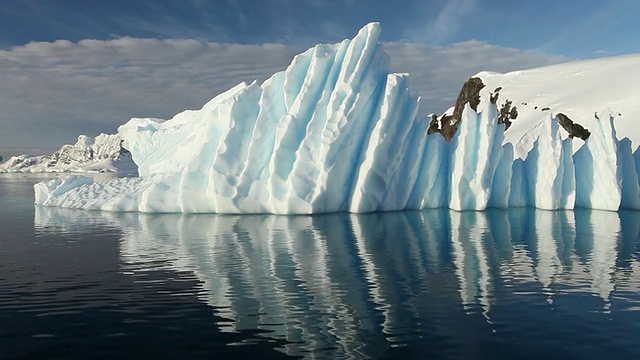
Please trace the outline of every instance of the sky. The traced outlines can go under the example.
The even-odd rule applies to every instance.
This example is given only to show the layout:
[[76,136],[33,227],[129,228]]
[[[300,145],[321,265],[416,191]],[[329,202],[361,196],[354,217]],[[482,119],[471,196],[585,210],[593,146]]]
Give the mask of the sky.
[[131,117],[169,118],[185,109],[197,109],[216,95],[242,81],[264,80],[277,71],[284,70],[294,56],[317,43],[333,43],[355,36],[359,28],[373,21],[381,22],[383,32],[381,40],[391,58],[391,71],[411,73],[411,89],[422,98],[421,115],[442,112],[452,105],[463,82],[481,70],[505,72],[576,60],[636,53],[640,48],[640,0],[538,0],[534,1],[488,0],[111,0],[0,0],[0,156],[50,153],[65,143],[74,143],[80,134],[94,136],[102,132],[113,133]]

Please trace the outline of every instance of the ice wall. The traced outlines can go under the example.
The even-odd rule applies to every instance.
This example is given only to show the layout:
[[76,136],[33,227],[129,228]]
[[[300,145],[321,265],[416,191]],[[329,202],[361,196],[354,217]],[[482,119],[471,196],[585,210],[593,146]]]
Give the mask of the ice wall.
[[285,71],[277,73],[260,85],[242,83],[213,99],[200,110],[184,112],[167,121],[152,119],[133,119],[119,128],[119,134],[139,167],[140,178],[120,179],[97,184],[86,178],[74,177],[35,185],[36,203],[41,205],[116,211],[303,214],[342,211],[365,212],[446,207],[457,210],[483,210],[489,207],[532,206],[547,209],[571,209],[575,206],[614,210],[620,207],[640,208],[639,183],[635,164],[640,156],[631,153],[630,145],[619,146],[612,119],[598,122],[589,138],[574,156],[572,139],[562,140],[557,120],[551,115],[523,136],[536,139],[526,158],[514,160],[514,154],[524,150],[504,141],[504,126],[497,124],[497,108],[485,95],[475,111],[468,103],[462,112],[458,130],[448,144],[438,132],[427,136],[428,119],[417,118],[418,99],[409,92],[409,75],[389,73],[387,56],[379,43],[380,29],[379,24],[368,24],[352,39],[333,45],[318,45],[297,56]]

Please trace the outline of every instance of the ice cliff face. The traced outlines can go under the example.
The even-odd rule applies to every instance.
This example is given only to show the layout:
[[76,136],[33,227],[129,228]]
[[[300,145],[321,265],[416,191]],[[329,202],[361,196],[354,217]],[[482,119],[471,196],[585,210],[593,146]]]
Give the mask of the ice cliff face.
[[416,118],[418,99],[409,93],[409,75],[389,73],[388,58],[378,42],[380,31],[378,24],[369,24],[353,39],[333,45],[319,45],[296,57],[286,71],[277,73],[260,85],[242,83],[213,99],[200,110],[184,112],[165,122],[152,119],[133,119],[119,128],[119,135],[138,166],[141,177],[95,183],[85,177],[72,177],[35,185],[36,203],[42,205],[118,211],[304,214],[341,211],[362,212],[448,207],[457,210],[482,210],[488,207],[533,206],[548,209],[571,209],[576,205],[616,211],[620,206],[638,207],[638,176],[635,165],[639,156],[617,140],[611,116],[595,122],[589,138],[574,156],[574,142],[561,132],[558,121],[549,113],[520,137],[528,142],[505,141],[504,125],[498,123],[499,115],[495,100],[481,81],[478,96],[467,95],[448,116],[441,118],[439,128],[455,130],[429,134],[429,120]]
[[12,157],[0,166],[0,172],[107,172],[122,170],[135,172],[135,165],[131,159],[131,154],[121,146],[122,141],[118,135],[101,134],[93,138],[81,134],[74,145],[64,145],[57,151],[50,155],[33,156],[23,155]]

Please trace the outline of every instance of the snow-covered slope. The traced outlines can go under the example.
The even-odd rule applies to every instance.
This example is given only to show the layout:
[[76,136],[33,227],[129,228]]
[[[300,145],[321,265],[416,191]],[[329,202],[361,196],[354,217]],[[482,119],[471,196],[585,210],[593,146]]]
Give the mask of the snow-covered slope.
[[[509,99],[517,109],[518,116],[505,134],[506,140],[516,145],[516,157],[524,158],[533,145],[538,133],[531,130],[548,118],[562,113],[589,130],[597,125],[600,120],[607,120],[610,116],[614,118],[618,139],[629,137],[635,150],[640,144],[640,79],[640,54],[624,56],[570,62],[528,70],[511,72],[505,74],[482,72],[475,76],[482,79],[486,86],[481,93],[482,98],[490,95],[495,89],[500,88],[498,106],[503,106]],[[583,141],[575,141],[573,146],[575,151],[582,145]],[[560,131],[563,139],[567,137],[566,131]]]
[[5,172],[119,172],[136,173],[136,167],[131,158],[129,151],[121,147],[122,141],[118,135],[101,134],[93,138],[83,135],[79,136],[75,145],[64,145],[57,151],[50,155],[31,156],[27,155],[13,156],[4,163],[0,165],[0,173]]
[[[360,212],[447,207],[457,210],[482,210],[488,207],[531,206],[547,209],[570,209],[577,206],[616,210],[621,206],[640,209],[637,165],[640,161],[640,152],[632,152],[631,142],[617,140],[615,126],[622,114],[600,111],[600,119],[592,121],[588,140],[570,139],[556,118],[573,117],[574,122],[587,124],[579,115],[592,111],[571,100],[571,91],[592,101],[591,106],[601,107],[593,98],[578,92],[589,92],[589,80],[580,81],[580,90],[568,86],[551,97],[537,94],[551,94],[554,88],[544,89],[544,81],[531,95],[526,84],[518,85],[517,75],[480,74],[489,85],[476,78],[465,84],[455,108],[438,124],[416,117],[418,99],[409,92],[409,75],[388,73],[388,58],[379,43],[380,25],[369,24],[353,39],[333,45],[319,45],[294,58],[290,66],[259,85],[242,83],[213,99],[200,110],[184,112],[165,122],[150,119],[133,119],[119,128],[119,134],[139,168],[140,178],[118,179],[101,183],[77,176],[35,185],[36,203],[42,205],[117,211],[170,212],[259,213],[293,214],[345,211]],[[494,87],[502,86],[497,106],[508,99],[527,103],[505,135],[505,125],[499,124],[500,110],[495,104]],[[634,115],[635,108],[631,102],[618,102],[614,110]],[[536,70],[551,81],[557,71]],[[554,107],[551,112],[534,107]],[[585,72],[586,65],[573,64]],[[443,134],[433,133],[433,124]],[[613,99],[605,103],[614,109]],[[638,73],[631,67],[623,71]]]

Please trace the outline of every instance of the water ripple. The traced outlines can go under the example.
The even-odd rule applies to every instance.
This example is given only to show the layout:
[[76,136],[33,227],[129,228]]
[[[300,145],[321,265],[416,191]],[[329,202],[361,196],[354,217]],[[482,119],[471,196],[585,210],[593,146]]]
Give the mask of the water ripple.
[[[0,321],[23,325],[0,331],[0,338],[15,339],[25,335],[38,342],[90,332],[104,341],[124,341],[157,334],[158,340],[179,341],[186,347],[195,343],[185,336],[209,318],[208,331],[224,349],[242,352],[262,346],[288,356],[332,358],[421,357],[477,357],[479,349],[508,357],[521,355],[525,345],[531,358],[553,351],[560,357],[597,357],[608,351],[631,356],[639,353],[631,336],[640,322],[640,267],[638,245],[640,214],[585,210],[548,212],[528,209],[492,210],[485,212],[452,212],[444,210],[352,215],[334,214],[311,216],[239,216],[112,214],[37,207],[34,216],[34,243],[15,260],[3,255],[0,264]],[[583,344],[597,341],[600,350]]]

